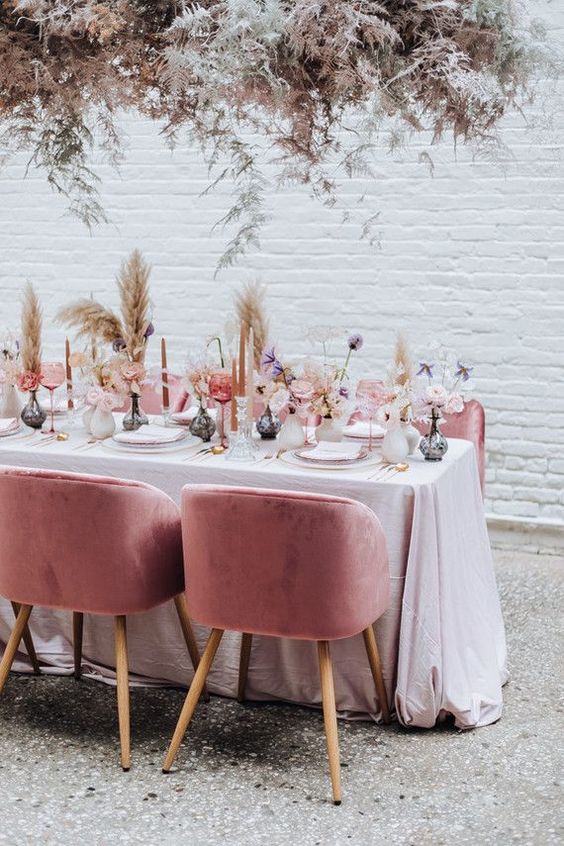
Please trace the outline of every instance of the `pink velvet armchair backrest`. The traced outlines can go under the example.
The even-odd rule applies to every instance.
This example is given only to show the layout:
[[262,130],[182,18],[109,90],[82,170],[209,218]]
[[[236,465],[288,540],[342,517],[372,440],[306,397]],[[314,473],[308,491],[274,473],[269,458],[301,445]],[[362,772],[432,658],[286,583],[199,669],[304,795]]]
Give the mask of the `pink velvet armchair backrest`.
[[[485,412],[483,406],[476,400],[470,400],[465,403],[463,411],[457,414],[444,415],[444,421],[440,426],[441,432],[448,438],[458,438],[472,441],[475,447],[482,493],[484,492],[485,478]],[[429,424],[425,422],[418,422],[417,427],[422,434],[426,434],[429,430]]]
[[149,609],[181,593],[184,588],[180,512],[175,503],[161,491],[141,483],[63,472],[18,468],[0,467],[0,595],[20,603],[104,614],[126,614]]
[[[152,414],[157,415],[161,413],[162,407],[162,387],[148,384],[142,387],[142,393],[140,403],[143,410],[146,414]],[[169,388],[169,397],[170,409],[173,413],[183,411],[189,397],[182,385],[180,376],[173,374],[169,374],[168,380]],[[116,411],[128,411],[130,404],[129,399]]]
[[389,577],[386,541],[378,519],[365,505],[348,499],[311,494],[269,490],[190,485],[182,491],[182,519],[187,600],[192,619],[215,628],[300,639],[329,640],[352,636],[372,624],[387,608],[389,601]]

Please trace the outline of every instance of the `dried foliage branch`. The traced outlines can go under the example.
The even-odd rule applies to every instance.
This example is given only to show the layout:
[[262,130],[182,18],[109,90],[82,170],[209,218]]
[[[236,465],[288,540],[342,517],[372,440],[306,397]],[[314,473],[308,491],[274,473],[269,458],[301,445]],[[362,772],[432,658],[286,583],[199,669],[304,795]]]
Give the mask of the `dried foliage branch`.
[[58,310],[55,319],[70,328],[77,329],[77,337],[86,337],[92,341],[99,340],[112,345],[116,339],[125,336],[119,317],[112,311],[95,300],[87,298],[82,298]]
[[231,264],[256,238],[266,219],[259,147],[248,141],[250,132],[266,138],[281,180],[306,183],[323,202],[334,203],[336,159],[346,175],[370,177],[370,153],[379,133],[390,125],[389,144],[393,149],[407,132],[430,130],[435,141],[448,132],[489,152],[493,145],[496,124],[510,106],[520,106],[530,95],[535,78],[553,73],[556,67],[541,26],[518,16],[513,0],[198,0],[105,0],[5,0],[0,5],[0,142],[7,150],[29,148],[32,161],[46,170],[51,185],[69,196],[72,210],[90,224],[104,216],[96,192],[96,180],[88,164],[90,149],[97,142],[112,161],[120,156],[115,116],[122,109],[132,109],[165,123],[164,136],[174,145],[185,134],[202,148],[215,174],[235,181],[236,197],[223,222],[237,227],[219,266]]
[[254,344],[254,359],[256,369],[260,372],[263,352],[267,348],[269,329],[269,323],[265,307],[266,285],[257,281],[245,284],[241,291],[235,292],[234,302],[237,320],[244,323],[253,330]]
[[41,370],[42,348],[42,310],[36,293],[32,284],[28,282],[23,290],[21,321],[21,357],[23,369],[32,373],[39,374]]

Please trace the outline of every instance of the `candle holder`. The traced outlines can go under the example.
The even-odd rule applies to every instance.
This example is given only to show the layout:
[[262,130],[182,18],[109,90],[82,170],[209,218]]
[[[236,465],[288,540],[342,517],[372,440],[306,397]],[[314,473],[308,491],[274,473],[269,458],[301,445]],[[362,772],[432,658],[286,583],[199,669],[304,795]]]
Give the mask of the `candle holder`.
[[228,458],[235,461],[255,461],[256,448],[252,438],[252,421],[249,421],[247,415],[247,396],[241,397],[236,397],[237,413],[237,430],[234,436],[231,448],[229,449]]

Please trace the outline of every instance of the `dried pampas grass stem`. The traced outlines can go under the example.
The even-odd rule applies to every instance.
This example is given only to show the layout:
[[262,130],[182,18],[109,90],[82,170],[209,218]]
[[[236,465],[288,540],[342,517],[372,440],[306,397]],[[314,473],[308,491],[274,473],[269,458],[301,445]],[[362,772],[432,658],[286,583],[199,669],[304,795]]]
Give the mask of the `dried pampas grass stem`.
[[21,357],[24,370],[39,374],[41,370],[42,349],[41,345],[42,323],[42,312],[37,295],[32,284],[28,282],[24,288],[22,304],[21,329],[22,336],[21,341]]
[[395,380],[397,384],[404,386],[409,385],[413,377],[413,369],[409,347],[405,338],[402,334],[398,334],[396,341],[394,358],[395,368]]
[[117,278],[117,282],[120,295],[124,333],[123,335],[128,353],[132,361],[143,363],[145,354],[146,333],[149,323],[149,311],[150,307],[149,284],[150,268],[138,250],[134,250],[129,259],[123,263]]
[[123,337],[123,328],[117,315],[109,309],[93,299],[83,298],[57,311],[56,319],[67,327],[77,329],[77,336],[88,336],[91,340],[99,339],[107,343],[112,343],[118,338]]
[[268,340],[269,324],[265,308],[266,285],[259,282],[245,284],[242,290],[235,294],[234,301],[237,317],[239,321],[244,323],[253,330],[254,342],[254,361],[256,369],[260,371],[262,354],[267,345]]

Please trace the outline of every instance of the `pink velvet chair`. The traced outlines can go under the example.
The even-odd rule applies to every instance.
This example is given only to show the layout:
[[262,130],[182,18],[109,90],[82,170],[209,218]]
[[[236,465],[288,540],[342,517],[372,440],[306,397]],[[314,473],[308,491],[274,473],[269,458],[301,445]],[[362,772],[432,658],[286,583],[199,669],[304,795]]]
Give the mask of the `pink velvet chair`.
[[378,519],[365,505],[348,499],[293,492],[193,485],[182,489],[182,517],[188,604],[192,617],[212,630],[183,708],[162,771],[169,772],[190,721],[225,629],[243,632],[239,686],[240,693],[244,691],[252,634],[317,641],[325,726],[334,800],[337,805],[341,802],[340,769],[335,700],[329,642],[362,633],[384,721],[389,721],[389,707],[372,623],[388,608],[390,587],[386,541]]
[[[140,402],[141,407],[145,414],[160,415],[162,410],[162,387],[148,384],[143,386]],[[169,374],[168,380],[169,388],[169,400],[171,412],[179,412],[184,410],[189,398],[189,394],[183,387],[181,383],[181,377],[174,374]],[[119,412],[126,412],[130,406],[130,402],[128,399],[121,408],[115,409]]]
[[[485,483],[485,412],[483,406],[476,400],[470,400],[464,404],[464,410],[458,414],[444,415],[444,421],[440,426],[441,432],[448,438],[458,438],[468,440],[474,444],[476,452],[481,489],[483,495]],[[427,421],[420,421],[415,424],[422,435],[428,433],[430,425]]]
[[75,675],[79,679],[82,654],[83,613],[110,615],[115,618],[116,678],[122,768],[127,771],[130,766],[130,735],[126,615],[145,611],[173,598],[194,669],[198,666],[199,656],[185,602],[180,510],[168,496],[149,485],[116,479],[62,472],[19,468],[0,467],[0,594],[18,605],[17,619],[0,664],[0,693],[3,688],[34,605],[73,611]]

